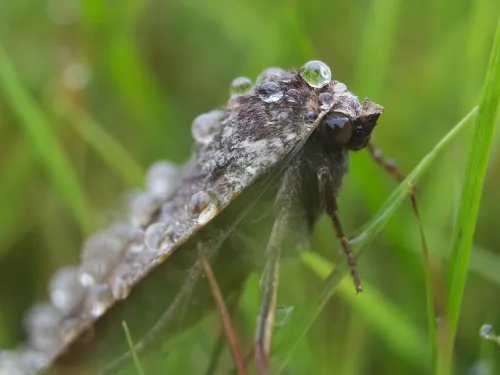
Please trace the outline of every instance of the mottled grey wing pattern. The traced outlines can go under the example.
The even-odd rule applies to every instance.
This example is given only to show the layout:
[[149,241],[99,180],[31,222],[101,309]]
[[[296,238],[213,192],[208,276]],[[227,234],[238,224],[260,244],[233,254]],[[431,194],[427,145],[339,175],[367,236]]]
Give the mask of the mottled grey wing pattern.
[[[31,374],[47,367],[71,345],[75,339],[105,315],[109,309],[119,301],[127,298],[132,288],[183,244],[221,212],[237,196],[257,179],[267,174],[273,167],[277,174],[281,167],[305,142],[326,111],[318,100],[318,88],[312,87],[296,72],[273,70],[246,94],[233,95],[225,109],[199,116],[193,124],[193,134],[197,142],[192,158],[183,168],[176,170],[168,163],[156,163],[149,172],[149,190],[135,197],[131,206],[131,219],[117,224],[106,231],[92,236],[82,248],[82,265],[65,268],[56,274],[51,283],[51,304],[38,304],[28,312],[25,322],[28,333],[28,341],[19,352],[3,352],[0,356],[0,369],[8,368],[11,374]],[[331,90],[337,82],[327,82],[327,88]]]

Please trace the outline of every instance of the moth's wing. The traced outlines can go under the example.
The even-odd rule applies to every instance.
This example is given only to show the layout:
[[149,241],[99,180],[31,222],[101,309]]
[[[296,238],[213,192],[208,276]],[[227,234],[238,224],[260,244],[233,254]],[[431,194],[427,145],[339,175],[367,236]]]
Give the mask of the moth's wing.
[[[121,283],[131,289],[130,295],[121,301],[109,295],[105,301],[97,301],[95,293],[90,289],[85,292],[78,311],[63,318],[58,335],[61,341],[57,345],[45,349],[38,360],[26,359],[30,368],[47,367],[60,357],[57,368],[67,374],[82,364],[100,369],[107,358],[118,355],[127,350],[122,328],[122,320],[126,320],[135,338],[140,338],[156,321],[161,314],[175,299],[197,257],[196,244],[200,239],[198,232],[203,231],[205,236],[210,236],[211,225],[216,230],[221,226],[235,226],[244,216],[222,218],[221,213],[239,196],[258,182],[257,188],[244,200],[242,210],[248,209],[279,176],[281,171],[306,141],[322,116],[315,120],[305,116],[312,109],[317,109],[317,103],[312,91],[296,73],[286,73],[286,80],[280,81],[283,98],[277,102],[268,102],[262,99],[257,87],[249,94],[233,98],[221,116],[223,123],[222,133],[207,145],[197,145],[193,158],[183,171],[176,191],[161,202],[147,225],[159,222],[173,224],[172,242],[160,250],[136,252],[128,242],[121,251],[120,261],[108,273],[104,283],[110,285],[117,281],[117,272]],[[186,209],[194,193],[202,190],[209,191],[216,196],[217,207],[212,216],[202,222]],[[300,92],[300,97],[288,97],[286,92],[292,88]],[[99,313],[95,315],[93,308],[97,302],[101,303]],[[211,223],[221,216],[217,225]],[[198,309],[197,314],[202,315],[204,309]],[[25,352],[31,350],[28,343]]]

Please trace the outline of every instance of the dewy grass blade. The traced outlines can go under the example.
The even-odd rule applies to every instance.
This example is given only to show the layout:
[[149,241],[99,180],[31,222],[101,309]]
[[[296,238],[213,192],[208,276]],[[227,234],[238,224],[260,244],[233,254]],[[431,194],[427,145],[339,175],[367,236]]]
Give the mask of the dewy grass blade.
[[0,81],[6,97],[24,129],[26,137],[30,142],[36,155],[46,169],[56,189],[65,200],[85,232],[90,232],[92,220],[90,206],[67,157],[50,127],[49,122],[35,102],[30,97],[20,81],[19,77],[5,51],[2,44],[0,44]]
[[448,341],[435,373],[445,375],[451,373],[453,350],[453,343],[457,328],[472,244],[486,170],[493,138],[494,130],[500,99],[500,20],[497,28],[485,81],[482,97],[479,107],[472,139],[472,147],[468,159],[458,212],[456,225],[453,238],[447,289],[447,321],[449,326]]
[[137,355],[132,338],[128,329],[127,323],[124,321],[122,321],[122,324],[126,338],[127,342],[129,346],[132,358],[138,374],[141,375],[145,375]]
[[144,172],[140,166],[120,144],[108,134],[104,130],[96,121],[81,109],[68,103],[61,102],[56,109],[61,115],[69,120],[76,130],[102,157],[105,162],[115,171],[121,176],[128,186],[134,188],[141,185],[143,180]]
[[[444,136],[441,140],[421,161],[390,196],[375,216],[364,227],[361,231],[351,242],[355,251],[358,256],[364,251],[372,240],[380,231],[398,207],[408,195],[408,181],[416,182],[428,168],[433,161],[444,148],[455,137],[468,121],[477,111],[477,107],[475,107],[454,127]],[[305,335],[342,280],[347,274],[347,268],[345,262],[335,269],[326,281],[321,294],[312,308],[308,308],[302,317],[298,318],[300,322],[297,326],[293,327],[293,332],[287,332],[287,340],[282,342],[281,347],[277,346],[275,353],[277,358],[282,359],[281,366],[284,366],[291,356],[297,344]]]
[[[394,351],[404,358],[409,359],[426,366],[426,359],[428,355],[428,351],[427,344],[421,330],[406,317],[402,310],[392,304],[388,301],[375,289],[364,282],[363,286],[365,290],[363,298],[359,298],[352,286],[352,284],[348,278],[344,278],[338,287],[338,292],[341,298],[349,302],[353,309],[367,322],[372,326]],[[303,262],[317,274],[321,279],[326,279],[333,269],[333,265],[327,260],[315,253],[306,251],[301,254]]]

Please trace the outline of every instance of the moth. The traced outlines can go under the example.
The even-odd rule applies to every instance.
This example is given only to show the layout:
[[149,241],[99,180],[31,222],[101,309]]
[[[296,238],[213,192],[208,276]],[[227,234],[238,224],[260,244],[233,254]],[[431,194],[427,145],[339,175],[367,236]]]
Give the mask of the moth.
[[[368,99],[361,101],[341,82],[332,80],[330,68],[323,62],[314,60],[292,72],[270,67],[253,83],[247,78],[236,78],[231,85],[231,96],[226,106],[197,117],[191,125],[195,143],[192,158],[181,168],[167,162],[157,162],[148,171],[146,191],[135,196],[132,200],[128,218],[91,237],[83,244],[80,264],[59,270],[50,281],[50,302],[36,304],[26,314],[24,321],[27,339],[18,350],[0,352],[0,374],[34,374],[48,371],[55,374],[101,374],[119,365],[129,352],[121,324],[125,320],[134,338],[138,338],[137,350],[145,349],[155,338],[168,336],[213,310],[213,304],[206,280],[201,279],[203,272],[201,258],[209,260],[220,283],[220,289],[228,302],[238,293],[246,277],[257,265],[263,273],[262,303],[256,329],[255,352],[261,373],[266,373],[277,292],[277,274],[280,257],[307,239],[316,219],[325,212],[331,219],[345,254],[356,290],[363,290],[354,259],[341,226],[337,202],[343,176],[348,170],[349,152],[367,148],[378,162],[394,174],[399,174],[395,166],[386,162],[370,142],[370,137],[384,108]],[[258,234],[268,237],[268,245],[257,246],[258,262],[249,258],[250,246],[245,240]],[[196,309],[184,308],[187,300],[197,301]]]

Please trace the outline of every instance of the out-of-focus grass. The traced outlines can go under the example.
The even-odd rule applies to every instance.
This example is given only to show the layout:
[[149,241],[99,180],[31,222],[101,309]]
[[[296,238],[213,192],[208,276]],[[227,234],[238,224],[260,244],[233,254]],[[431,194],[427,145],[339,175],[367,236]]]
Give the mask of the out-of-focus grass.
[[457,328],[468,270],[468,266],[485,178],[490,155],[498,109],[500,105],[500,18],[499,20],[486,76],[484,88],[472,139],[472,145],[467,164],[458,213],[456,226],[454,231],[452,249],[450,261],[446,316],[446,329],[442,339],[443,351],[436,374],[449,374],[452,370],[452,363],[453,343]]
[[[138,184],[139,169],[158,159],[186,160],[192,143],[189,134],[190,121],[197,115],[225,103],[230,81],[238,75],[255,76],[268,66],[298,67],[311,57],[323,60],[331,66],[334,78],[343,81],[360,97],[367,96],[387,108],[374,134],[374,142],[409,172],[462,114],[477,105],[500,8],[498,0],[401,2],[395,1],[330,2],[326,0],[262,1],[246,2],[194,0],[163,1],[127,0],[119,2],[34,0],[30,2],[0,2],[0,39],[19,76],[23,91],[35,100],[52,148],[63,159],[45,160],[47,147],[33,142],[36,135],[18,115],[28,112],[33,103],[14,107],[6,95],[0,96],[0,345],[13,346],[20,339],[20,315],[32,301],[46,298],[47,279],[57,267],[77,259],[84,231],[75,217],[94,206],[104,213],[113,208],[120,194]],[[420,357],[405,356],[412,348],[397,348],[395,342],[403,343],[427,332],[424,282],[417,226],[409,204],[403,203],[360,259],[359,267],[365,281],[378,291],[366,298],[374,307],[375,317],[369,315],[369,304],[361,312],[353,305],[363,297],[343,298],[341,293],[330,300],[298,346],[287,369],[289,373],[344,374],[428,374],[429,363],[416,363]],[[485,321],[500,327],[500,311],[494,303],[500,287],[499,270],[498,194],[500,155],[494,148],[485,181],[468,276],[455,343],[455,373],[467,374],[473,366],[487,361],[495,374],[495,350],[483,351],[476,331]],[[471,133],[466,130],[432,166],[420,182],[417,194],[430,250],[446,262]],[[348,234],[374,216],[395,187],[391,178],[380,172],[365,153],[355,153],[340,198],[341,215]],[[169,356],[140,357],[145,373],[202,373],[218,334],[217,321],[213,315],[168,346]],[[284,265],[279,304],[296,306],[284,327],[276,327],[278,335],[296,321],[297,311],[309,308],[322,289],[317,276],[298,262]],[[244,345],[251,345],[259,297],[257,276],[249,280],[236,315]],[[312,249],[330,260],[336,240],[327,221],[321,220],[314,231]],[[97,135],[101,129],[108,137],[82,138],[56,108],[61,97],[77,107],[66,117],[96,121],[79,123],[83,134]],[[384,332],[378,322],[412,322],[409,331],[389,341],[395,331]],[[52,166],[62,166],[71,183],[55,178]],[[223,369],[231,367],[230,355],[225,351],[220,362]],[[88,83],[75,67],[83,67],[90,77]],[[121,373],[138,374],[133,364]],[[119,164],[120,158],[137,161]]]

